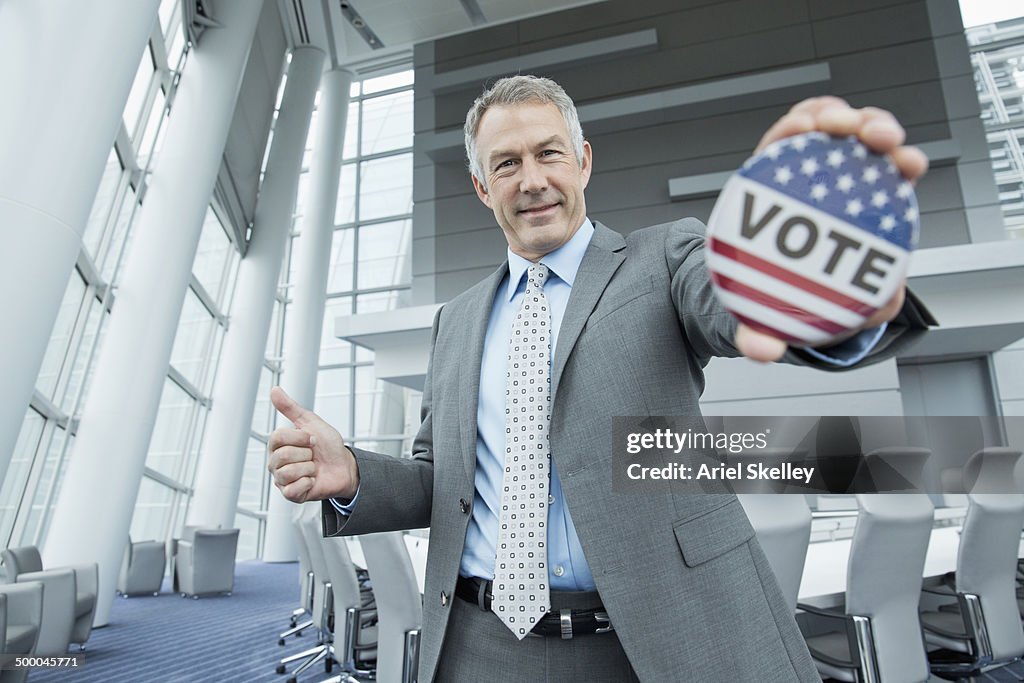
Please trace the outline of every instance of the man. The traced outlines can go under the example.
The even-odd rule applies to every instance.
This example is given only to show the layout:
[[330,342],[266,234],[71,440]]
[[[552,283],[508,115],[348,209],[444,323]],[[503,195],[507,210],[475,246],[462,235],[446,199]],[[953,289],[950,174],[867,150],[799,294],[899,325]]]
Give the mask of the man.
[[[476,194],[492,211],[508,242],[508,260],[493,275],[443,306],[434,322],[431,359],[424,387],[423,420],[409,461],[349,448],[329,424],[274,388],[273,403],[295,426],[271,434],[269,469],[282,493],[292,502],[323,500],[325,535],[352,534],[431,526],[425,588],[420,680],[757,681],[819,681],[801,636],[736,497],[665,494],[625,497],[612,493],[611,418],[617,415],[697,415],[704,367],[714,354],[796,362],[834,368],[867,355],[864,363],[894,353],[927,323],[900,293],[849,340],[826,350],[795,349],[734,322],[711,291],[704,260],[703,226],[693,218],[637,231],[626,238],[587,218],[584,193],[592,171],[593,151],[583,138],[574,104],[551,80],[518,76],[500,80],[476,101],[466,119],[466,147]],[[801,102],[767,132],[760,144],[812,129],[860,137],[872,150],[891,153],[904,176],[916,180],[928,165],[920,151],[903,147],[903,130],[887,111],[853,109],[834,97]]]

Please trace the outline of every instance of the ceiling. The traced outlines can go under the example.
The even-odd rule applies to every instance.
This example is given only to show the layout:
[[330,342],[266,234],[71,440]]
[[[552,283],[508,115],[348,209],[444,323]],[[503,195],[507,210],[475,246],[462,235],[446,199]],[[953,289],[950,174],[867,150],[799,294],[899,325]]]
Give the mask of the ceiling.
[[[372,61],[386,61],[389,56],[407,52],[417,43],[464,32],[601,1],[597,0],[278,0],[282,16],[287,18],[290,45],[312,44],[324,49],[336,65],[355,66]],[[367,42],[366,28],[378,37],[382,46],[376,49]],[[353,24],[353,14],[363,21],[363,35]]]

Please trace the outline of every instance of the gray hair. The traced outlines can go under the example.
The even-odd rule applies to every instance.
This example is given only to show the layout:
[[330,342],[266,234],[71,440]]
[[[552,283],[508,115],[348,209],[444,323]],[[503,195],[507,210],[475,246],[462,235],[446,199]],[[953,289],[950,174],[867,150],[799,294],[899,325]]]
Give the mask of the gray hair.
[[487,183],[481,163],[477,155],[476,142],[477,131],[481,120],[487,109],[493,106],[532,103],[553,104],[559,109],[566,124],[572,146],[579,164],[583,162],[584,137],[576,108],[572,100],[561,86],[551,79],[529,75],[518,75],[500,79],[475,100],[467,115],[464,128],[465,142],[469,171],[486,189]]

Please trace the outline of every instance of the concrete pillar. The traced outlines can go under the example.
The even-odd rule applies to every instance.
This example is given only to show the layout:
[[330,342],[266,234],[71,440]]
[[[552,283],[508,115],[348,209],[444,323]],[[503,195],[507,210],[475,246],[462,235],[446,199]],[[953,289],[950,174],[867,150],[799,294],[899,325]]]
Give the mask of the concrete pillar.
[[[0,404],[0,482],[6,473],[38,375],[54,323],[81,246],[81,239],[140,59],[157,17],[158,0],[123,3],[84,3],[77,0],[4,0],[0,5],[0,89],[4,102],[0,109],[0,291],[5,292],[4,313],[0,320],[0,336],[4,347],[0,363],[5,398]],[[116,40],[100,38],[117,26]]]
[[240,263],[229,327],[226,334],[213,390],[213,405],[208,419],[194,484],[194,494],[188,517],[188,525],[229,528],[233,526],[256,398],[279,275],[292,220],[304,148],[324,61],[324,53],[315,47],[303,46],[293,52],[256,211],[252,235],[245,258]]
[[[292,302],[288,310],[282,386],[300,404],[311,408],[314,400],[336,205],[351,84],[353,73],[342,68],[325,72],[322,81],[317,138],[310,171],[309,203],[296,249],[296,281],[292,283]],[[263,557],[265,561],[294,561],[297,556],[291,521],[295,505],[286,500],[275,490],[270,497]]]
[[263,2],[238,1],[217,3],[214,17],[222,27],[208,29],[193,50],[179,86],[160,155],[156,161],[104,339],[96,361],[95,375],[52,519],[44,550],[45,564],[54,566],[86,561],[98,561],[100,582],[95,625],[107,622],[176,332],[204,219],[220,165],[245,65]]

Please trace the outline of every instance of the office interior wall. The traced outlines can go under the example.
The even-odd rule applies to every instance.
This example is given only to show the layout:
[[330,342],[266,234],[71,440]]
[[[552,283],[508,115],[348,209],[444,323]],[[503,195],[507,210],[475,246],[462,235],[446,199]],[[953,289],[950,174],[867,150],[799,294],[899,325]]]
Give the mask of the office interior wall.
[[[994,184],[986,159],[986,144],[970,79],[971,65],[955,0],[880,0],[854,3],[790,0],[768,3],[747,0],[725,3],[656,1],[641,3],[613,0],[425,43],[414,51],[417,71],[413,264],[413,302],[445,302],[493,271],[505,256],[505,242],[492,214],[476,199],[466,169],[460,131],[467,108],[487,83],[525,63],[524,71],[552,77],[563,85],[581,110],[584,132],[594,148],[594,172],[587,190],[588,215],[623,233],[690,215],[706,221],[715,201],[715,192],[672,198],[668,180],[732,171],[748,156],[762,134],[794,102],[811,95],[837,94],[857,106],[874,105],[893,111],[907,129],[909,142],[944,150],[917,189],[922,211],[921,248],[961,244],[1000,235],[1001,224],[981,229]],[[703,400],[709,413],[902,413],[896,363],[847,373],[812,373],[716,359],[708,368],[708,390],[724,385],[739,389],[726,397],[710,393]],[[717,94],[669,108],[648,108],[635,96],[696,86],[717,87]],[[656,41],[618,54],[587,54],[588,46],[653,29]],[[827,77],[787,80],[779,74],[799,67],[823,69]],[[752,73],[780,87],[743,85],[737,80]],[[980,206],[964,200],[966,193],[982,197]],[[594,113],[617,109],[612,117]]]
[[[581,107],[698,84],[720,83],[736,77],[816,64],[827,64],[829,78],[823,81],[730,97],[727,83],[722,97],[690,106],[638,112],[583,124],[594,149],[594,173],[587,194],[589,215],[622,232],[691,215],[706,220],[714,203],[714,195],[671,201],[668,179],[733,170],[746,158],[765,129],[795,101],[812,94],[838,94],[856,105],[876,105],[893,111],[906,126],[910,143],[947,142],[955,132],[968,171],[955,156],[938,162],[917,189],[923,211],[921,247],[966,243],[974,233],[963,196],[964,191],[994,193],[994,183],[976,156],[985,154],[984,131],[966,122],[977,115],[977,102],[959,102],[951,112],[951,94],[961,93],[971,68],[955,2],[917,0],[850,3],[792,0],[768,3],[745,0],[730,3],[624,2],[613,0],[427,43],[417,47],[416,154],[413,297],[417,303],[442,302],[465,290],[502,261],[505,244],[491,214],[474,196],[460,148],[436,148],[462,126],[466,110],[485,84],[518,62],[534,65],[529,71],[557,79]],[[656,45],[619,55],[567,58],[554,50],[652,29],[657,32]],[[535,66],[537,55],[550,55],[555,64]]]

